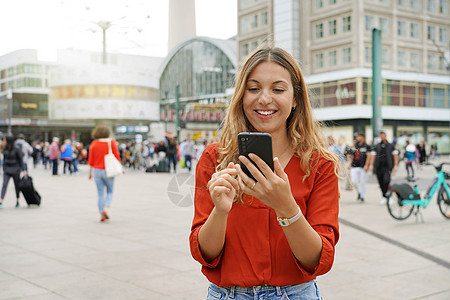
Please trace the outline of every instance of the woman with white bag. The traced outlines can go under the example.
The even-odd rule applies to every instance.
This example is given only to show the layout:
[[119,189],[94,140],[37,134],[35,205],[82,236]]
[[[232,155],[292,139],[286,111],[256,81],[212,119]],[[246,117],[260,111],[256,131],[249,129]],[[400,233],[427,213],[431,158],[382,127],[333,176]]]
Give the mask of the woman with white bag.
[[[94,128],[91,135],[94,140],[90,145],[88,160],[88,165],[90,165],[89,176],[89,180],[93,176],[97,186],[98,194],[98,207],[101,217],[100,221],[103,222],[109,218],[108,211],[112,201],[114,181],[114,177],[124,172],[120,163],[120,156],[117,144],[114,139],[109,138],[111,132],[109,128],[103,125],[99,125]],[[106,198],[105,195],[105,187],[106,189]]]

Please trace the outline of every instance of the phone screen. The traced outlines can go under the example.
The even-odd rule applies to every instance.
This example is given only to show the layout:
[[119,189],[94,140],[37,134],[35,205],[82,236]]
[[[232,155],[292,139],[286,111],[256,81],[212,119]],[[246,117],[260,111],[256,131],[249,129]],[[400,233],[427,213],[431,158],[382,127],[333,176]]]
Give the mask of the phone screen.
[[[273,172],[274,168],[273,163],[272,140],[271,135],[267,133],[262,133],[244,132],[238,134],[238,142],[239,154],[246,156],[256,167],[256,165],[248,156],[249,153],[253,153],[262,159],[270,167]],[[256,181],[257,181],[244,164],[240,163],[242,170],[251,178]]]

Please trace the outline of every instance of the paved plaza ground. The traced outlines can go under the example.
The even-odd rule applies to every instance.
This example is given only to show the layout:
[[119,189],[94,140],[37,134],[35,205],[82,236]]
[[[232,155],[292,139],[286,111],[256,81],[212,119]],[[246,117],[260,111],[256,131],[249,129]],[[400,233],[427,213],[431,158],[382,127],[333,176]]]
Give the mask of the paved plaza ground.
[[[0,211],[0,299],[84,299],[206,299],[208,282],[200,271],[200,265],[190,257],[188,239],[193,213],[191,193],[194,178],[183,170],[176,175],[149,173],[131,170],[116,179],[110,222],[100,223],[96,203],[96,188],[93,180],[88,181],[88,167],[82,166],[79,176],[62,175],[53,176],[41,167],[31,170],[30,174],[43,199],[41,207],[27,208],[22,197],[20,207],[16,209],[12,181],[8,189],[4,207]],[[323,299],[450,299],[450,222],[441,217],[435,200],[421,213],[425,222],[417,221],[414,216],[405,221],[397,221],[390,217],[385,206],[379,206],[380,194],[374,175],[370,176],[366,201],[362,204],[356,201],[356,192],[342,190],[340,204],[340,228],[341,238],[337,246],[335,263],[331,271],[317,280]],[[417,172],[421,188],[428,184],[435,172],[431,166]],[[401,181],[406,175],[402,164],[394,181]]]

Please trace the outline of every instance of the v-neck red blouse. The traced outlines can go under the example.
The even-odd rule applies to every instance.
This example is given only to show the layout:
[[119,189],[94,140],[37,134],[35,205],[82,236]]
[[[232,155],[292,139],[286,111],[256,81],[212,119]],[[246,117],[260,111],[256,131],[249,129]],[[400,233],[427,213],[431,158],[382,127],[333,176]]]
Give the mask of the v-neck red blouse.
[[218,257],[209,262],[205,260],[200,250],[198,239],[198,233],[201,227],[206,221],[214,206],[207,185],[217,165],[218,153],[218,142],[208,146],[204,151],[197,165],[194,203],[195,207],[194,216],[190,237],[190,246],[192,257],[202,265],[202,271],[209,281],[221,287],[241,286],[246,287],[261,285],[283,286],[303,283],[311,280],[329,271],[333,263],[336,244],[339,238],[338,214],[339,208],[339,200],[338,179],[334,171],[334,163],[323,158],[312,158],[310,163],[311,175],[303,182],[304,173],[300,166],[300,160],[298,156],[293,156],[284,170],[288,175],[292,193],[304,216],[311,226],[322,238],[323,246],[319,264],[313,273],[306,271],[294,256],[273,209],[261,203],[258,199],[244,195],[244,204],[234,204],[228,216],[224,248]]

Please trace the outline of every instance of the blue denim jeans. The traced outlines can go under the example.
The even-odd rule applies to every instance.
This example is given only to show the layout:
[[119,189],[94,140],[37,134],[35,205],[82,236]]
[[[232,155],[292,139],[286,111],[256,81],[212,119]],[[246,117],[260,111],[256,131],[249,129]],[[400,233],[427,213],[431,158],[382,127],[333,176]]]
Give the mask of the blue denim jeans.
[[[102,213],[104,209],[105,206],[110,207],[113,195],[114,177],[106,177],[106,173],[104,169],[93,169],[93,176],[97,186],[98,196],[98,204],[99,212]],[[106,199],[104,193],[106,187]]]
[[316,280],[315,279],[308,282],[296,285],[276,287],[274,286],[260,286],[244,288],[238,286],[221,288],[211,283],[208,290],[207,300],[222,299],[249,300],[251,299],[266,300],[322,300],[318,289]]

